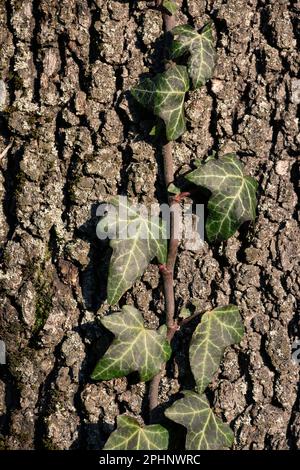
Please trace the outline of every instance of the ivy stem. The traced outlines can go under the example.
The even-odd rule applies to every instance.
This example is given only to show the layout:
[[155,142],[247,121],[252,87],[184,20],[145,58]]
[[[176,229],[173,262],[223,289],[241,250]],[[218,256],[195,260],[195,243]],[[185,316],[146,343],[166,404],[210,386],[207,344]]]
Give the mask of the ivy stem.
[[[170,238],[169,242],[167,263],[160,270],[162,274],[165,302],[165,307],[167,331],[167,339],[170,343],[175,333],[178,329],[178,324],[174,321],[175,311],[174,280],[174,268],[177,256],[178,247],[179,241],[176,236],[177,215],[180,210],[180,206],[177,200],[173,196],[169,196],[170,216]],[[171,141],[165,143],[162,148],[164,175],[164,180],[166,188],[174,181],[173,148]],[[151,381],[149,391],[149,399],[150,421],[153,410],[158,406],[158,401],[159,387],[162,375],[165,365],[162,369]],[[172,30],[175,25],[175,16],[170,14],[162,9],[162,14],[164,25],[164,31],[167,33]],[[161,8],[162,0],[156,0],[156,6]],[[165,69],[170,65],[166,60]]]

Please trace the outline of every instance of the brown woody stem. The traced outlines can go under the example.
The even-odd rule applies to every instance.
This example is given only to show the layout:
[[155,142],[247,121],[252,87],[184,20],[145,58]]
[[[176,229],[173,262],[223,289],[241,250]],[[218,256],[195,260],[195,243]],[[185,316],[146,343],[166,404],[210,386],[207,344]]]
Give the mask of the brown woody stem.
[[[180,210],[178,202],[172,196],[168,199],[171,210],[170,231],[170,238],[168,252],[168,257],[166,265],[161,268],[164,289],[167,332],[167,339],[170,343],[178,327],[174,320],[175,312],[174,279],[174,269],[177,253],[179,241],[176,237],[176,216]],[[163,145],[162,149],[164,170],[164,178],[166,189],[173,182],[174,178],[173,153],[172,142],[168,142]],[[165,365],[163,368],[152,380],[150,384],[149,395],[149,404],[150,414],[158,405],[158,398],[160,381]],[[175,25],[175,17],[162,10],[162,14],[164,23],[164,29],[167,34]],[[161,8],[162,0],[156,0],[156,6]],[[166,68],[169,66],[166,62]]]

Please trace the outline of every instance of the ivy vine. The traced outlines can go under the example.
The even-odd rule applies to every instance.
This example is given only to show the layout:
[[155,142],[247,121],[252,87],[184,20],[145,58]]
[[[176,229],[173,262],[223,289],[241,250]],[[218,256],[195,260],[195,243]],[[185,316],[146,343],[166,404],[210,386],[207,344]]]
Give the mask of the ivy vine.
[[[127,375],[132,372],[138,372],[141,381],[150,381],[149,390],[150,424],[141,425],[135,418],[124,415],[118,417],[116,429],[108,439],[104,449],[135,450],[168,449],[169,431],[159,423],[151,423],[153,412],[158,405],[158,393],[162,373],[171,355],[171,341],[178,330],[197,316],[201,319],[193,334],[189,349],[189,358],[196,385],[195,391],[182,391],[183,396],[166,409],[165,416],[170,420],[180,424],[187,429],[185,448],[189,450],[214,449],[227,449],[233,444],[233,433],[230,427],[215,415],[205,394],[206,389],[219,367],[225,348],[241,340],[245,331],[237,305],[220,306],[203,314],[183,315],[175,312],[174,281],[173,276],[179,242],[176,238],[174,218],[171,222],[169,242],[166,242],[164,221],[158,216],[154,221],[154,226],[129,203],[120,198],[113,198],[112,204],[118,207],[126,205],[127,219],[112,222],[108,214],[101,219],[97,228],[98,233],[109,232],[112,223],[118,226],[118,236],[110,242],[112,250],[108,279],[108,303],[113,306],[144,272],[152,259],[156,258],[159,264],[164,288],[166,323],[156,331],[145,328],[142,313],[128,304],[119,312],[111,314],[102,319],[103,325],[114,334],[115,338],[107,351],[97,364],[92,375],[93,380],[106,380]],[[186,193],[180,193],[174,182],[174,172],[172,156],[172,141],[177,139],[185,132],[186,126],[184,107],[186,92],[203,86],[212,76],[216,61],[216,55],[213,36],[213,23],[207,23],[200,32],[188,25],[175,26],[176,3],[171,0],[156,0],[156,5],[162,12],[166,33],[171,34],[172,40],[166,51],[165,71],[136,85],[131,92],[136,101],[160,119],[163,124],[161,135],[165,184],[169,194],[169,205],[175,213]],[[196,168],[186,175],[186,180],[191,184],[204,188],[210,192],[206,225],[206,237],[209,242],[229,239],[243,223],[256,217],[256,198],[257,182],[245,173],[243,165],[233,153],[218,157],[213,156],[198,164]],[[130,228],[131,224],[134,228],[130,236],[124,237],[122,230]]]

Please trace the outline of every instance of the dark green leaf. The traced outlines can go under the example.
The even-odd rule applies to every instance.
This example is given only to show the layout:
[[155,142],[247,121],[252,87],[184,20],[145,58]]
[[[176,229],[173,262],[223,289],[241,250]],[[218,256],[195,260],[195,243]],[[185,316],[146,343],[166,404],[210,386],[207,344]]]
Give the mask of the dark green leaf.
[[168,431],[163,427],[159,425],[150,425],[141,427],[137,420],[131,417],[122,415],[117,418],[117,429],[113,432],[104,446],[104,450],[166,450],[168,447],[168,442],[169,438]]
[[204,314],[192,337],[189,354],[191,367],[197,386],[198,393],[203,393],[206,388],[211,381],[215,372],[218,370],[223,354],[225,348],[233,343],[237,343],[242,339],[244,332],[244,327],[237,307],[233,305],[217,308]]
[[175,14],[177,10],[177,6],[175,2],[171,0],[163,0],[163,6],[171,15]]
[[183,25],[175,27],[172,31],[173,38],[173,42],[171,46],[170,53],[171,58],[174,59],[187,53],[191,54],[188,60],[188,71],[193,83],[193,87],[198,88],[204,85],[212,76],[216,60],[216,55],[213,43],[212,27],[212,23],[208,23],[199,34],[195,29],[188,25]]
[[166,326],[161,327],[158,331],[145,328],[143,317],[139,311],[131,306],[123,306],[122,312],[118,312],[105,317],[101,320],[104,326],[114,334],[115,338],[103,358],[101,358],[92,374],[93,380],[109,380],[113,378],[125,376],[132,372],[138,371],[142,381],[148,381],[159,372],[162,366],[169,358],[171,354],[171,349],[169,344],[166,340]]
[[141,81],[140,84],[135,87],[131,90],[131,93],[136,100],[143,106],[148,109],[154,112],[154,105],[156,94],[156,82],[157,76],[153,79],[147,78]]
[[171,407],[166,410],[165,415],[170,419],[186,427],[187,428],[186,445],[186,450],[218,450],[231,447],[234,439],[233,433],[229,426],[221,421],[218,417],[215,416],[210,407],[206,397],[190,391],[186,391],[183,398],[175,402]]
[[118,302],[121,297],[144,272],[151,260],[156,257],[161,264],[165,264],[167,257],[167,241],[165,225],[163,221],[158,217],[143,215],[135,210],[127,203],[127,199],[123,197],[119,197],[110,201],[115,205],[118,210],[117,216],[107,214],[99,223],[97,227],[98,236],[103,233],[116,229],[116,238],[109,241],[113,251],[110,262],[108,279],[107,294],[108,303],[112,305]]
[[256,215],[256,197],[257,183],[255,179],[244,174],[244,165],[236,158],[235,154],[227,154],[219,159],[212,159],[197,168],[186,176],[187,180],[197,185],[209,189],[212,194],[209,200],[208,206],[209,216],[206,225],[207,236],[210,241],[226,239],[233,235],[242,223],[248,220],[253,220]]
[[174,66],[163,73],[156,76],[153,80],[149,79],[144,80],[132,90],[132,94],[138,102],[148,109],[152,110],[154,114],[162,118],[166,126],[166,135],[168,140],[176,140],[185,130],[184,102],[185,94],[189,88],[189,80],[186,67],[182,66]]

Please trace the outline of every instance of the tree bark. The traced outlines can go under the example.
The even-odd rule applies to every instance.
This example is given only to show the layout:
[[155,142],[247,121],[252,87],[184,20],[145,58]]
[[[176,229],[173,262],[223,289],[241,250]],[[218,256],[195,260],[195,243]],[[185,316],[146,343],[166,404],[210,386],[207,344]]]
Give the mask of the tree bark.
[[[148,204],[165,198],[161,159],[147,134],[149,116],[138,114],[128,92],[143,73],[160,71],[162,43],[157,39],[162,31],[162,16],[145,1],[134,2],[117,0],[0,0],[0,191],[2,202],[0,213],[1,270],[0,339],[6,343],[7,365],[0,365],[0,447],[8,449],[100,449],[106,441],[120,412],[138,415],[145,412],[146,386],[125,378],[97,383],[90,381],[91,370],[111,340],[98,321],[108,310],[105,290],[110,251],[96,238],[96,206],[111,195],[126,194]],[[240,346],[227,349],[219,372],[210,386],[210,396],[216,413],[235,429],[235,449],[292,449],[300,446],[300,419],[298,394],[299,365],[292,362],[292,344],[299,335],[299,316],[296,312],[299,295],[299,202],[297,198],[299,179],[297,111],[300,93],[297,21],[299,5],[291,1],[235,0],[178,0],[177,23],[188,23],[199,28],[210,18],[215,22],[218,64],[212,81],[200,90],[190,93],[186,108],[189,129],[174,147],[175,176],[186,172],[196,158],[202,158],[215,149],[222,153],[236,151],[250,173],[260,181],[258,219],[219,247],[205,245],[195,253],[181,245],[175,272],[175,292],[177,305],[186,305],[192,297],[201,312],[230,302],[238,304],[245,323],[246,335]],[[142,311],[148,324],[157,327],[164,308],[158,266],[152,264],[143,277],[124,297]],[[193,386],[186,353],[189,340],[196,323],[197,318],[176,335],[174,361],[175,378],[163,377],[159,392],[159,403],[166,403],[180,388]]]

